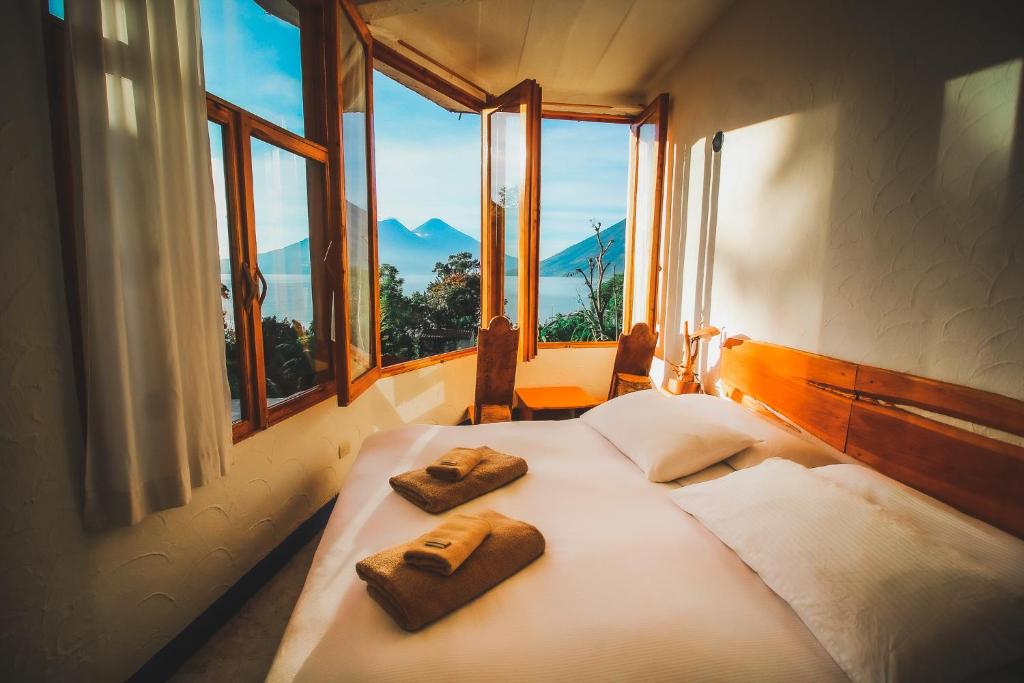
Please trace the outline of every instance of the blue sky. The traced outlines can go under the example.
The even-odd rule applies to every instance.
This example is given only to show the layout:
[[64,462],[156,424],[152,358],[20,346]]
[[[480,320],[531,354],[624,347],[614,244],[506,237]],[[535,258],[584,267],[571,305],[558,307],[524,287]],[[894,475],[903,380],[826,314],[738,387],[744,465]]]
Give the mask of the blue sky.
[[[395,217],[411,229],[436,216],[479,240],[480,208],[480,116],[451,113],[377,72],[374,81],[378,217]],[[302,134],[303,124],[299,29],[264,12],[251,0],[207,0],[201,3],[207,90],[289,130]],[[628,164],[628,128],[622,125],[545,120],[542,127],[541,256],[546,257],[590,235],[589,219],[601,220],[606,227],[625,217]],[[256,220],[260,252],[294,242],[294,236],[307,225],[304,207],[305,187],[302,164],[266,149],[255,159],[255,194],[274,193],[277,197],[262,197],[266,207]]]

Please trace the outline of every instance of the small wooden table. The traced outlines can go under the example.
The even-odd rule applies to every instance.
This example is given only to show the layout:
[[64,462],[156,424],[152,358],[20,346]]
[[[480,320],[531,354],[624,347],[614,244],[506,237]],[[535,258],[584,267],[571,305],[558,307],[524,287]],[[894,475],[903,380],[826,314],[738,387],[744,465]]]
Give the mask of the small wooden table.
[[568,412],[571,417],[576,417],[579,411],[589,409],[603,402],[604,399],[593,397],[578,386],[560,386],[558,387],[525,387],[516,389],[516,395],[518,399],[520,420],[534,420],[537,412]]

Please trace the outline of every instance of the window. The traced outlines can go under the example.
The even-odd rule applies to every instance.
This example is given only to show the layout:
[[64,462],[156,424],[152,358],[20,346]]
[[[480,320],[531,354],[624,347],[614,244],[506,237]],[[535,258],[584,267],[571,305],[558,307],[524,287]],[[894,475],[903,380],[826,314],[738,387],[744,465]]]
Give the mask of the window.
[[374,77],[375,106],[374,121],[379,215],[383,217],[378,223],[382,364],[387,366],[475,346],[480,319],[480,116],[449,111],[377,71]]
[[[371,69],[371,39],[364,23],[346,1],[264,3],[256,0],[203,0],[200,4],[212,180],[216,206],[215,225],[221,270],[220,296],[233,433],[236,440],[337,393],[339,402],[347,403],[379,375],[375,216]],[[54,119],[54,152],[59,167],[69,165],[61,131],[67,128],[62,70],[51,70],[58,112]],[[62,228],[71,240],[72,184],[69,177],[60,181]],[[62,21],[54,21],[47,35],[49,49],[61,64],[66,37]],[[48,0],[49,13],[59,20],[63,15],[63,0]]]
[[637,118],[631,127],[631,160],[629,208],[627,212],[627,267],[625,277],[624,325],[627,330],[635,323],[643,322],[655,329],[655,311],[658,295],[660,242],[663,188],[666,158],[666,142],[668,106],[668,96],[664,94],[657,97]]
[[338,188],[337,211],[344,221],[343,278],[342,299],[345,311],[344,342],[347,358],[339,358],[347,378],[339,390],[339,398],[342,403],[350,402],[379,377],[380,357],[377,339],[377,247],[374,227],[376,220],[372,134],[372,68],[371,41],[368,31],[349,3],[330,4],[336,32],[333,59],[341,98],[332,124],[340,141],[342,155],[337,164],[341,171],[342,186]]
[[483,188],[486,199],[484,225],[487,248],[483,259],[485,278],[483,305],[485,319],[502,314],[518,324],[520,332],[520,359],[531,360],[537,353],[537,282],[539,203],[541,88],[535,80],[525,80],[505,93],[490,100],[483,112],[483,138],[487,145],[483,171]]
[[258,301],[263,343],[262,366],[266,387],[265,404],[270,408],[330,380],[328,312],[322,305],[327,300],[323,256],[326,252],[326,227],[323,221],[322,193],[317,193],[317,201],[312,201],[307,189],[324,187],[323,164],[253,137],[251,144],[254,232],[257,273],[262,288]]
[[489,142],[492,153],[492,165],[490,187],[490,200],[495,210],[495,220],[504,236],[503,314],[514,322],[519,319],[519,296],[520,216],[521,202],[526,180],[526,154],[524,122],[519,105],[515,104],[499,110],[492,115]]
[[[328,267],[333,240],[326,199],[328,152],[321,142],[305,136],[300,28],[264,10],[252,0],[201,3],[205,69],[209,88],[208,109],[211,158],[216,203],[227,376],[231,392],[233,429],[236,439],[272,423],[333,394],[336,374],[332,343],[333,287]],[[320,102],[307,94],[306,104]]]
[[570,342],[615,341],[622,329],[628,173],[629,169],[629,127],[621,123],[544,119],[542,126],[542,174],[538,318],[540,342]]
[[221,292],[227,376],[230,390],[232,422],[239,422],[248,416],[243,413],[242,389],[243,375],[240,365],[238,334],[236,328],[236,315],[240,320],[239,299],[235,295],[231,265],[231,245],[228,212],[228,201],[224,152],[225,130],[223,125],[210,121],[208,127],[210,142],[212,170],[216,208],[216,222],[218,237],[219,256],[221,267]]

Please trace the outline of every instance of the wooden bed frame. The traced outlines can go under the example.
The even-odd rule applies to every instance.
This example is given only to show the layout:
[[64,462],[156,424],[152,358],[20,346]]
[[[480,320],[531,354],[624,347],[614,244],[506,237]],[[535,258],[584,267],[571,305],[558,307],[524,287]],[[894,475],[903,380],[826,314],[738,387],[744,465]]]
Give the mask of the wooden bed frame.
[[997,394],[866,365],[862,365],[762,342],[730,338],[723,346],[720,381],[727,397],[739,402],[752,398],[839,450],[893,478],[945,502],[970,515],[1024,538],[1024,448],[916,414],[900,406],[912,407],[1024,437],[1024,402]]

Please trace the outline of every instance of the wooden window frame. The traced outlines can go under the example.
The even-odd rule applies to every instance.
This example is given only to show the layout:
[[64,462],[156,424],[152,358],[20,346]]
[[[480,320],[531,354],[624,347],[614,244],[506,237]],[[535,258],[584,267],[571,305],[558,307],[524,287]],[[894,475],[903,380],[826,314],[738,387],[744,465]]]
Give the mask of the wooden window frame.
[[402,362],[383,367],[381,370],[381,377],[391,377],[433,365],[446,363],[460,358],[475,355],[477,352],[477,347],[473,346],[432,355],[425,357]]
[[[376,193],[373,124],[373,70],[375,43],[368,29],[351,0],[326,0],[323,22],[324,32],[323,39],[326,83],[334,85],[325,89],[326,136],[331,168],[336,169],[328,189],[330,214],[336,216],[334,237],[340,244],[340,266],[334,277],[335,307],[335,366],[337,370],[336,396],[339,407],[349,405],[381,378],[379,276],[376,213]],[[344,160],[344,142],[342,133],[343,97],[340,67],[341,53],[339,24],[342,20],[349,22],[363,45],[365,52],[366,141],[368,207],[367,216],[371,280],[373,348],[371,367],[358,377],[352,378],[349,360],[350,341],[349,314],[350,310],[348,273],[349,266]]]
[[610,114],[606,114],[595,112],[579,112],[563,110],[542,109],[542,118],[556,120],[563,120],[583,122],[612,123],[631,125],[635,123],[636,117],[624,115]]
[[[328,378],[314,386],[285,399],[269,407],[267,403],[265,366],[263,360],[262,316],[257,299],[249,290],[259,275],[253,267],[257,258],[256,229],[251,142],[254,138],[302,158],[323,165],[325,199],[331,176],[328,150],[322,145],[287,130],[207,92],[207,118],[222,126],[229,242],[233,291],[243,296],[233,296],[242,390],[241,400],[244,418],[232,423],[233,438],[236,442],[321,402],[336,393],[337,368],[332,340],[324,340],[328,353]],[[323,240],[331,240],[329,207],[325,204],[321,209],[325,220]],[[324,300],[314,301],[314,308],[321,316],[331,309]],[[326,275],[324,293],[331,291],[329,274]]]
[[538,347],[538,292],[540,189],[541,88],[534,79],[526,79],[499,96],[489,98],[481,114],[481,151],[482,155],[481,194],[482,227],[481,270],[481,300],[482,322],[504,313],[505,225],[499,221],[490,198],[491,190],[491,115],[509,107],[518,106],[524,119],[527,163],[519,200],[520,209],[518,274],[517,321],[520,331],[520,358],[527,362],[537,355]]
[[[624,280],[623,332],[627,334],[636,322],[645,322],[654,331],[656,323],[657,296],[660,277],[660,265],[659,261],[663,214],[664,185],[666,168],[669,95],[662,92],[631,122],[630,164],[627,219],[626,270]],[[651,226],[637,226],[636,221],[638,182],[639,177],[638,166],[639,161],[638,138],[640,127],[646,124],[655,124],[656,151]],[[647,287],[647,299],[642,319],[634,320],[633,315],[634,264],[637,257],[635,235],[638,228],[651,230],[651,242],[649,254],[638,256],[648,258],[650,264]]]

